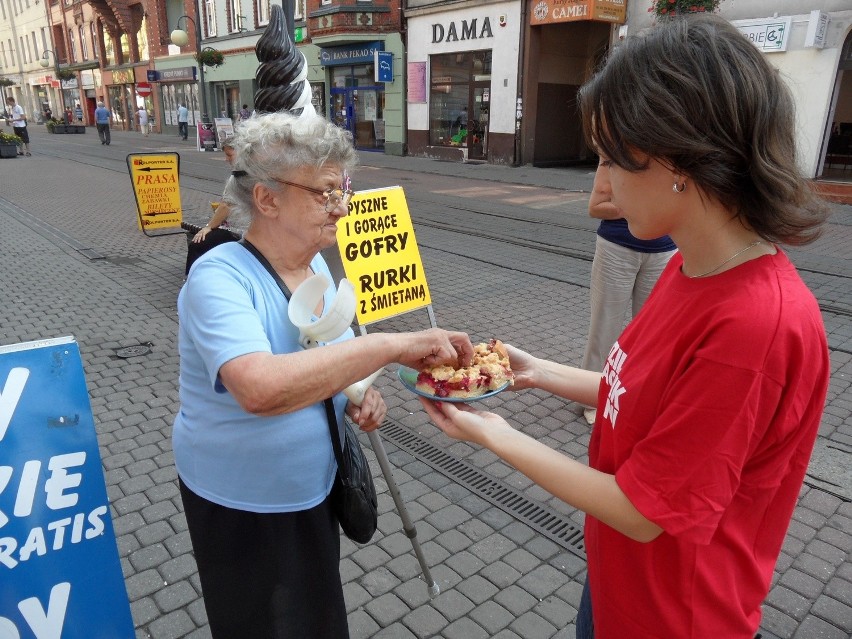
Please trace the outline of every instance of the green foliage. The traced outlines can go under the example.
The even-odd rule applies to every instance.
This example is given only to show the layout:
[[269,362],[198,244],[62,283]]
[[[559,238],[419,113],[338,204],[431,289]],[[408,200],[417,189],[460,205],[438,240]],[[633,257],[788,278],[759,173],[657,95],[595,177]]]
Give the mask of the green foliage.
[[703,12],[713,12],[717,10],[721,0],[653,0],[649,12],[653,13],[659,18],[667,18],[688,13]]
[[197,61],[204,66],[217,67],[224,64],[224,55],[219,51],[210,47],[207,47],[200,52],[195,56]]
[[23,143],[20,137],[16,135],[0,132],[0,144],[11,144],[20,145]]

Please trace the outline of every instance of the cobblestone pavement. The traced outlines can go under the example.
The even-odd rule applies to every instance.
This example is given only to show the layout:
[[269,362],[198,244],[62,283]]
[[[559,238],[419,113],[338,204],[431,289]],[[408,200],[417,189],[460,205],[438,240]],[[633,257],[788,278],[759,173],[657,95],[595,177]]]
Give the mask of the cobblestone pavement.
[[[82,352],[126,586],[138,638],[209,637],[204,609],[177,486],[170,444],[171,421],[178,407],[175,298],[183,280],[184,236],[146,238],[136,228],[133,196],[123,162],[127,152],[180,150],[182,161],[182,198],[187,216],[202,219],[220,188],[211,180],[225,174],[224,162],[171,138],[114,132],[111,147],[100,147],[95,136],[49,136],[33,126],[33,157],[0,161],[0,344],[73,334]],[[583,518],[487,452],[442,436],[389,369],[378,381],[390,409],[383,442],[397,483],[440,594],[432,599],[368,440],[363,438],[380,493],[380,531],[365,547],[343,540],[341,565],[352,638],[570,638],[585,573],[581,539],[564,536],[548,523],[580,531]],[[359,187],[387,186],[391,176],[406,188],[439,325],[469,331],[475,340],[497,336],[546,357],[572,364],[581,360],[588,315],[588,274],[594,224],[584,213],[591,176],[589,169],[541,169],[459,164],[365,153],[356,177]],[[828,234],[816,244],[789,252],[822,304],[831,347],[832,377],[818,448],[792,521],[764,611],[762,631],[766,638],[838,639],[852,634],[852,483],[848,474],[852,439],[852,320],[852,259],[852,208],[836,205]],[[490,398],[487,404],[519,428],[574,458],[585,460],[589,429],[575,405],[533,390]],[[495,215],[494,224],[466,238],[453,231],[460,197]],[[376,330],[409,330],[429,326],[425,310],[390,320]],[[117,348],[149,344],[150,353],[122,359]]]

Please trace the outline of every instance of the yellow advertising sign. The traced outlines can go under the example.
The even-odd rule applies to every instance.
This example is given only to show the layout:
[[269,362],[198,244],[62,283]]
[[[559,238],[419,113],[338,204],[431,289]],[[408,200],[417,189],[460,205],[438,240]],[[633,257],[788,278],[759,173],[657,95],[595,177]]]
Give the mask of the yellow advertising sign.
[[137,205],[139,227],[143,232],[165,228],[180,227],[182,219],[182,211],[179,184],[179,169],[180,159],[178,154],[173,152],[143,154],[130,154],[126,157]]
[[349,214],[338,223],[338,245],[347,279],[351,281],[355,289],[357,303],[356,316],[360,326],[430,305],[431,299],[403,189],[397,186],[388,188],[357,192],[349,203]]

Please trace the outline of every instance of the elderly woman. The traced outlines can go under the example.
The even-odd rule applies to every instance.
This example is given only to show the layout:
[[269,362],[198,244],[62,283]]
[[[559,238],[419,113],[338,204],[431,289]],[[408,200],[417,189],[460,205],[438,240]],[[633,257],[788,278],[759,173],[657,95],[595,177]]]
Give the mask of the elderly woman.
[[[360,407],[348,403],[341,390],[393,361],[416,367],[442,362],[467,363],[473,354],[468,335],[433,329],[415,333],[373,334],[354,338],[351,329],[332,344],[309,350],[300,349],[297,329],[288,321],[287,300],[270,273],[241,242],[218,245],[195,263],[179,296],[180,411],[174,423],[173,446],[183,500],[213,637],[272,637],[339,638],[349,636],[339,571],[339,528],[328,498],[337,472],[323,400],[332,397],[339,420],[344,412],[365,432],[378,428],[387,409],[378,391],[369,388]],[[254,117],[242,123],[233,141],[237,159],[224,193],[233,214],[251,217],[245,235],[292,292],[313,273],[331,274],[319,251],[336,243],[337,222],[346,215],[351,192],[343,186],[356,159],[350,134],[315,115],[298,118],[282,112]],[[315,310],[318,317],[329,307],[335,292],[330,289]]]

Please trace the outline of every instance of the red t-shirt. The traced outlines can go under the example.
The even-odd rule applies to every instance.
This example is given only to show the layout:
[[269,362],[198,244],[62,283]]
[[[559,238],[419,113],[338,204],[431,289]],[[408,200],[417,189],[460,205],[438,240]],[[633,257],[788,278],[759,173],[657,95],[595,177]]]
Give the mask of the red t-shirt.
[[753,637],[760,623],[760,612],[807,467],[823,409],[829,375],[828,347],[818,305],[783,252],[761,257],[713,277],[690,279],[681,274],[682,256],[675,254],[645,305],[614,346],[605,365],[589,453],[591,467],[616,475],[616,482],[639,511],[665,531],[651,543],[638,543],[587,516],[585,533],[596,636],[601,639]]

